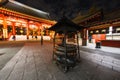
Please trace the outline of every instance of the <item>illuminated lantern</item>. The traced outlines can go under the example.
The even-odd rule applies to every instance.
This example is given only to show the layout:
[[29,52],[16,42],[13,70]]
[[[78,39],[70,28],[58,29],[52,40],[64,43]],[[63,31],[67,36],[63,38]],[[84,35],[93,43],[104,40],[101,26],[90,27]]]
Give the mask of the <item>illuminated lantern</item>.
[[23,30],[20,30],[20,33],[23,33]]

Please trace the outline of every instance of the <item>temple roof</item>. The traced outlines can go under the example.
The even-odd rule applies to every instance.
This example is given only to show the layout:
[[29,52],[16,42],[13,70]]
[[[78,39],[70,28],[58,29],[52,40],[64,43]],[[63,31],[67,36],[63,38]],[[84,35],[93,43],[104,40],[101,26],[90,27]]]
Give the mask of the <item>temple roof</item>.
[[[81,24],[83,22],[87,22],[87,23],[83,25],[90,27],[90,26],[94,26],[98,25],[112,22],[120,20],[120,16],[119,12],[120,14],[120,9],[119,9],[109,12],[106,13],[100,11],[102,10],[99,10],[93,13],[81,16],[78,16],[72,20],[76,23],[79,24]],[[96,18],[96,16],[98,16],[97,14],[99,14],[99,15],[99,19],[100,17],[101,19],[89,22],[91,20]],[[103,15],[103,13],[104,13],[104,14]],[[100,13],[101,13],[101,14],[100,14]],[[100,16],[101,15],[101,17]]]
[[86,27],[80,26],[78,25],[73,22],[66,17],[65,16],[61,18],[56,24],[49,28],[49,30],[52,30],[58,32],[74,32],[82,30],[82,29]]
[[32,16],[40,18],[49,19],[51,19],[49,17],[49,13],[36,9],[31,7],[18,2],[13,0],[9,0],[8,3],[7,3],[4,5],[2,7],[10,10],[18,12]]
[[84,15],[80,15],[74,18],[73,21],[74,22],[78,24],[87,20],[89,20],[93,18],[95,18],[93,17],[98,15],[101,16],[101,10],[97,10],[99,11],[95,11],[95,12]]
[[120,19],[120,8],[116,10],[114,10],[105,14],[104,15],[104,20],[111,20],[116,19]]

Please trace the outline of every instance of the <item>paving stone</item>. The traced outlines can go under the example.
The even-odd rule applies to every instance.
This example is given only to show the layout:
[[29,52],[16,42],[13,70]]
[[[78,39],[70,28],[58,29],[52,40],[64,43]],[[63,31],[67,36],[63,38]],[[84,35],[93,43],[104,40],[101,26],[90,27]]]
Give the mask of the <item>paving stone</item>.
[[94,54],[94,57],[91,59],[94,59],[98,61],[103,61],[103,56],[102,56],[98,54]]
[[21,55],[13,70],[8,78],[8,80],[21,80],[23,76],[24,71],[25,63],[26,56],[23,55],[25,54]]
[[103,61],[111,63],[113,63],[113,60],[114,58],[108,56],[104,56]]
[[120,60],[116,59],[114,59],[113,62],[115,64],[119,66],[120,66]]
[[[48,42],[44,42],[44,45],[41,46],[39,42],[35,42],[33,43],[26,43],[25,45],[15,56],[17,55],[17,57],[13,57],[13,59],[9,61],[7,65],[0,71],[0,80],[119,80],[120,78],[120,73],[112,70],[106,67],[100,65],[100,64],[111,65],[112,64],[108,64],[112,61],[108,60],[108,63],[107,60],[100,60],[104,58],[103,57],[102,55],[98,55],[96,50],[95,52],[91,50],[90,53],[88,50],[87,52],[83,50],[83,52],[81,49],[81,62],[77,63],[77,65],[73,68],[72,68],[67,72],[69,73],[65,73],[60,70],[57,65],[53,63],[52,58],[52,53],[53,47],[52,49],[52,44]],[[118,62],[120,61],[114,60],[112,66]],[[120,69],[115,67],[114,67],[113,69]],[[108,59],[107,57],[106,59]],[[97,63],[101,63],[99,64]]]
[[120,73],[120,67],[116,66],[113,66],[113,70],[119,71]]
[[18,63],[19,58],[21,55],[21,51],[22,53],[23,48],[10,60],[0,72],[0,80],[5,80],[9,78],[9,76],[16,65],[16,63]]
[[111,63],[106,62],[102,62],[103,67],[104,66],[112,69],[112,67]]

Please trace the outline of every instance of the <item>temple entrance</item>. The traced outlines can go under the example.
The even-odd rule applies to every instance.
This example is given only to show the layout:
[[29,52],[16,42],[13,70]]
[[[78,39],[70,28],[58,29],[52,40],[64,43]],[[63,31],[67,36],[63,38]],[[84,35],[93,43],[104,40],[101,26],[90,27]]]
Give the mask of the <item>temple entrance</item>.
[[26,29],[27,28],[23,27],[16,26],[16,35],[26,35]]
[[32,37],[32,39],[36,38],[37,40],[38,32],[35,30],[30,30],[30,34]]

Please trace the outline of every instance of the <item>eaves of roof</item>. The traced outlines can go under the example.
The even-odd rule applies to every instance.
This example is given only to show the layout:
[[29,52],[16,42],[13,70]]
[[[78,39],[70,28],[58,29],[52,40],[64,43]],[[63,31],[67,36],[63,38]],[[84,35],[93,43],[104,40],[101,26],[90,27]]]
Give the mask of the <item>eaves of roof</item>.
[[51,19],[49,17],[49,13],[42,11],[39,10],[28,6],[13,0],[9,0],[9,2],[5,5],[1,6],[4,8],[14,11],[18,12],[32,16],[45,19]]
[[78,16],[72,20],[74,22],[78,24],[89,19],[89,18],[93,17],[99,13],[101,13],[101,9],[99,10],[94,12],[86,15]]

